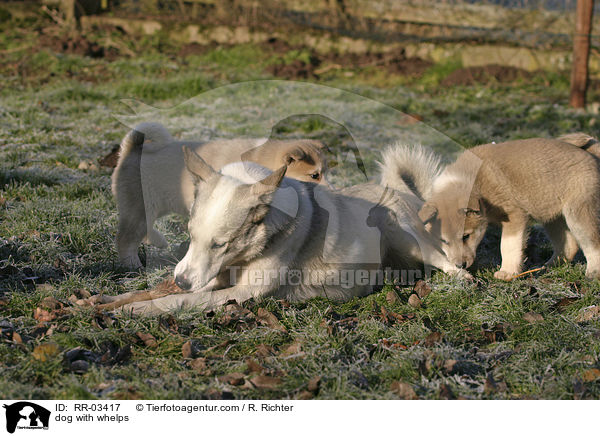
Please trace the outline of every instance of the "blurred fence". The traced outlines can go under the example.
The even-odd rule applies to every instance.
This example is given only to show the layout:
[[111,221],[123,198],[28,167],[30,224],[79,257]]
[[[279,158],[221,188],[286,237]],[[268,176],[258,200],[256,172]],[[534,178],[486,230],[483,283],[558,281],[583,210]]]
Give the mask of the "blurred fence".
[[[538,48],[571,47],[576,0],[447,0],[431,1],[387,0],[374,2],[366,0],[308,0],[301,2],[289,0],[120,0],[113,0],[106,8],[115,14],[132,14],[138,16],[157,16],[213,23],[243,25],[260,28],[266,25],[284,25],[288,23],[309,29],[322,30],[345,36],[388,42],[408,41],[413,42],[464,42],[502,44],[521,47]],[[592,35],[592,46],[600,46],[600,32]]]

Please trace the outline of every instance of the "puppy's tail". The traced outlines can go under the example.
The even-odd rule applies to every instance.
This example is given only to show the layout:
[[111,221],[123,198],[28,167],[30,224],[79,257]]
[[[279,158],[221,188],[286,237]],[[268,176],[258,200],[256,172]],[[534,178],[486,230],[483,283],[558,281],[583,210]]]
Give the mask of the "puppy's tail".
[[133,148],[141,146],[143,144],[145,149],[148,151],[153,151],[153,149],[162,148],[162,146],[173,141],[173,138],[166,128],[162,124],[155,122],[145,122],[137,125],[126,135],[121,144],[121,154],[124,155],[130,153]]
[[426,198],[429,194],[431,190],[433,180],[438,177],[442,170],[440,158],[427,148],[420,146],[408,146],[397,143],[382,151],[382,163],[378,163],[381,169],[381,184],[392,188],[401,192],[412,192],[422,199]]
[[560,136],[562,137],[556,138],[559,140],[574,145],[587,151],[599,158],[600,158],[600,141],[593,137],[584,133],[578,132]]

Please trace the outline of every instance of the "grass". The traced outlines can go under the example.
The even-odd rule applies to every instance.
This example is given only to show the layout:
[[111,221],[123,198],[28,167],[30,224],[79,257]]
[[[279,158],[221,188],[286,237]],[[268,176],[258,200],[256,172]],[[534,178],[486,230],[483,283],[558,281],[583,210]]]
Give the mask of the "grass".
[[[432,290],[418,309],[407,304],[413,287],[389,286],[370,296],[338,305],[322,298],[292,305],[270,299],[243,304],[252,314],[232,318],[224,309],[208,314],[190,311],[154,318],[138,318],[74,307],[68,298],[83,291],[114,294],[153,286],[171,275],[172,266],[155,266],[140,274],[119,268],[113,241],[117,216],[110,188],[110,169],[79,170],[79,162],[102,158],[128,130],[112,116],[126,111],[119,99],[134,97],[156,107],[168,108],[205,91],[227,83],[270,77],[263,71],[274,59],[256,45],[215,49],[200,55],[178,58],[170,52],[177,49],[155,40],[122,42],[144,54],[134,58],[120,57],[113,61],[60,54],[36,46],[30,35],[24,48],[6,53],[0,102],[0,397],[34,399],[109,398],[295,398],[305,395],[310,379],[322,377],[316,399],[398,398],[392,383],[407,382],[420,398],[521,399],[600,398],[600,382],[593,371],[600,368],[600,319],[578,320],[586,307],[600,304],[600,283],[584,279],[583,264],[564,265],[508,284],[492,279],[497,263],[497,231],[490,234],[475,283],[462,283],[437,273],[430,282]],[[352,91],[416,116],[464,146],[530,136],[553,136],[577,130],[600,136],[595,115],[567,109],[568,90],[563,76],[547,75],[551,87],[541,78],[514,85],[479,86],[444,89],[436,85],[458,65],[435,66],[422,79],[390,81],[378,85],[359,71],[352,78],[333,72],[320,78],[319,83]],[[206,105],[181,107],[175,112],[181,136],[223,131],[227,126],[194,124],[215,108]],[[218,377],[240,371],[249,379],[256,362],[281,383],[268,390],[229,385]],[[280,125],[275,133],[321,137],[336,128],[319,118],[302,117]],[[172,243],[172,255],[185,237],[185,221],[171,216],[158,224]],[[0,35],[2,50],[21,46],[23,32],[16,26],[6,28]],[[373,141],[384,136],[388,127],[366,117],[350,126],[372,132]],[[273,313],[285,328],[284,332],[255,323],[260,307]],[[538,237],[539,245],[531,249],[530,260],[549,255],[549,245]],[[83,371],[69,359],[76,348],[87,363]],[[149,260],[162,253],[147,246],[139,252]],[[149,346],[140,339],[140,332],[154,336],[157,345]],[[195,351],[191,358],[183,355],[182,346],[191,341]],[[53,319],[34,318],[37,308],[47,310]],[[236,115],[241,127],[247,121],[243,113]],[[331,142],[346,134],[334,131]],[[400,322],[389,315],[389,311],[402,316]],[[48,307],[57,303],[68,310]],[[304,51],[289,55],[302,58]]]

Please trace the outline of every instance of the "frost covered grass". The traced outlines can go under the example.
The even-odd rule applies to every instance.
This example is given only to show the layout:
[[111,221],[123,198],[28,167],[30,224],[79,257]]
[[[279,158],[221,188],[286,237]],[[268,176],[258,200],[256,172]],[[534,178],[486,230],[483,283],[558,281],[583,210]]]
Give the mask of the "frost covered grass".
[[[600,305],[600,284],[585,279],[583,264],[565,265],[507,284],[492,279],[498,260],[498,232],[492,230],[483,244],[475,283],[462,283],[437,273],[430,282],[431,290],[418,307],[408,304],[413,286],[387,286],[375,294],[340,305],[320,298],[296,305],[274,300],[254,301],[207,314],[190,311],[157,318],[136,318],[75,307],[68,297],[103,292],[112,294],[151,287],[172,274],[171,261],[151,267],[139,274],[118,267],[113,243],[117,214],[110,190],[110,168],[80,169],[80,162],[97,163],[128,130],[114,115],[129,113],[121,98],[135,99],[156,108],[172,108],[173,131],[182,137],[243,133],[243,125],[258,126],[251,116],[231,110],[229,123],[213,113],[224,106],[180,104],[220,85],[271,77],[264,69],[274,58],[264,47],[250,45],[210,49],[202,54],[178,57],[174,46],[158,49],[156,40],[121,42],[144,55],[100,60],[38,47],[33,37],[16,27],[5,29],[0,38],[0,48],[6,51],[0,100],[0,395],[4,398],[346,398],[600,398],[600,319],[591,307]],[[597,115],[568,110],[565,80],[548,75],[516,84],[441,88],[438,76],[452,69],[438,66],[420,79],[399,78],[378,84],[357,68],[351,77],[335,70],[312,82],[349,91],[376,100],[409,115],[393,126],[385,116],[348,120],[350,130],[381,141],[399,132],[409,140],[422,138],[433,146],[445,141],[466,147],[485,142],[534,136],[554,136],[580,130],[599,137]],[[327,120],[311,117],[280,125],[276,133],[324,137],[331,142],[348,140],[347,131],[335,130]],[[173,246],[166,253],[147,247],[139,249],[143,259],[177,258],[186,239],[184,219],[171,216],[158,224]],[[548,242],[536,230],[528,254],[531,266],[538,266],[551,254]],[[365,148],[367,165],[374,168],[378,147]],[[280,324],[260,323],[265,310],[273,314]],[[268,96],[258,93],[247,96],[246,107]],[[197,120],[214,120],[202,126],[193,123]],[[264,134],[259,128],[246,134]],[[337,111],[345,104],[331,105]]]

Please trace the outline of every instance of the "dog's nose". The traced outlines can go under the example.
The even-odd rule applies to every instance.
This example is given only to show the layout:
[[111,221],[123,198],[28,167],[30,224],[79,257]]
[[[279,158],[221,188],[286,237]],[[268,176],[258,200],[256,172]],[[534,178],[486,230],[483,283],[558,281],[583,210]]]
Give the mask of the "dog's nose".
[[175,282],[177,286],[184,290],[189,290],[191,287],[191,282],[184,276],[180,275],[175,277]]

